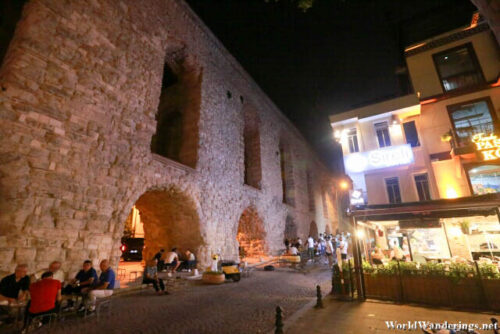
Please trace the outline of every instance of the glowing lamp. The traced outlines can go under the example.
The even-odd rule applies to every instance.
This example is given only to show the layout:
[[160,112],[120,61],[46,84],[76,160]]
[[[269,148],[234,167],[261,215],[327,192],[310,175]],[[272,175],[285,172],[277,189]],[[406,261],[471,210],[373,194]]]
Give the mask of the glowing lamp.
[[339,185],[342,190],[347,190],[349,187],[349,183],[346,181],[344,180],[340,182]]
[[447,188],[446,193],[446,198],[452,199],[453,198],[458,198],[458,194],[456,190],[452,187],[451,186]]
[[123,253],[126,249],[126,246],[122,244],[120,248],[120,249]]
[[357,238],[361,239],[362,238],[364,237],[364,231],[362,230],[357,230],[356,233]]

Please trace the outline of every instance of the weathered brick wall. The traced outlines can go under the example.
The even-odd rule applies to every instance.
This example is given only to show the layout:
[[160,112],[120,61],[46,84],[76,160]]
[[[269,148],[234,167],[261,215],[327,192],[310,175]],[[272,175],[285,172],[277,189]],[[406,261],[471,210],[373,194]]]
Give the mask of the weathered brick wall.
[[[97,0],[89,1],[31,0],[25,7],[0,72],[0,274],[13,270],[15,263],[27,262],[32,270],[44,267],[53,259],[62,260],[65,271],[74,271],[86,257],[96,261],[109,257],[116,266],[120,254],[119,246],[125,220],[135,202],[144,211],[146,240],[174,238],[165,244],[199,241],[197,252],[203,262],[212,251],[219,249],[225,258],[236,258],[238,222],[245,209],[252,206],[264,223],[268,251],[275,252],[282,247],[286,216],[292,217],[297,226],[299,235],[306,236],[314,219],[321,233],[327,224],[335,231],[336,218],[322,216],[321,185],[329,188],[332,180],[326,170],[318,162],[302,137],[186,5],[179,0]],[[185,52],[201,71],[201,98],[198,125],[196,168],[191,168],[151,154],[150,143],[156,128],[155,115],[159,104],[165,52],[174,45],[182,45]],[[244,184],[244,124],[243,109],[248,104],[258,113],[262,175],[260,190]],[[292,152],[295,207],[282,204],[279,149],[279,140],[284,139]],[[313,179],[315,211],[309,210],[305,170],[310,170]],[[184,234],[191,237],[182,240]]]

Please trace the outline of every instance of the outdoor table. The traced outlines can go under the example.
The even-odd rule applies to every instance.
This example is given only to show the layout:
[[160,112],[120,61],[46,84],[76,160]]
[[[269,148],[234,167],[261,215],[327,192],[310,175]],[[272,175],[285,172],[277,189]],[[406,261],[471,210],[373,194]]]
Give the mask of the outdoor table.
[[9,314],[11,314],[15,315],[14,320],[14,324],[15,328],[21,328],[23,324],[22,322],[24,318],[24,315],[27,304],[26,302],[16,302],[6,305],[1,305],[0,307],[7,309]]

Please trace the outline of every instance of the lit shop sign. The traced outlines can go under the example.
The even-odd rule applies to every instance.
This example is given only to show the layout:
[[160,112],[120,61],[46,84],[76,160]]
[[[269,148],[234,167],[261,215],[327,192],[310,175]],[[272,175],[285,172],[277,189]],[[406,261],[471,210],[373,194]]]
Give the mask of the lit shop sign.
[[350,204],[353,205],[364,205],[365,203],[362,190],[354,190],[351,192],[350,199]]
[[409,143],[403,145],[387,147],[376,150],[365,152],[351,154],[345,157],[344,160],[345,167],[347,172],[356,173],[377,169],[412,164],[414,161],[413,151]]
[[487,161],[491,160],[495,160],[500,158],[500,139],[497,138],[497,136],[492,134],[488,136],[485,136],[484,133],[480,133],[473,136],[472,141],[476,146],[476,150],[481,153],[483,160]]

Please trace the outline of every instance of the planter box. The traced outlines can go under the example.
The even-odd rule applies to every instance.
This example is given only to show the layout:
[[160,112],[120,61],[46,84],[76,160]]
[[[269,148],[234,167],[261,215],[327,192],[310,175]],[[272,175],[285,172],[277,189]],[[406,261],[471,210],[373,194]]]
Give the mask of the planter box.
[[397,276],[393,275],[382,275],[364,274],[365,289],[366,297],[371,298],[386,300],[400,301],[401,297],[400,292],[399,280]]
[[500,312],[500,280],[498,279],[484,279],[483,281],[482,279],[484,290],[485,290],[485,294],[488,301],[488,305],[490,309],[496,312]]
[[419,275],[402,275],[403,297],[405,302],[418,303],[433,305],[449,306],[451,305],[450,288],[451,281],[446,277],[421,276]]

